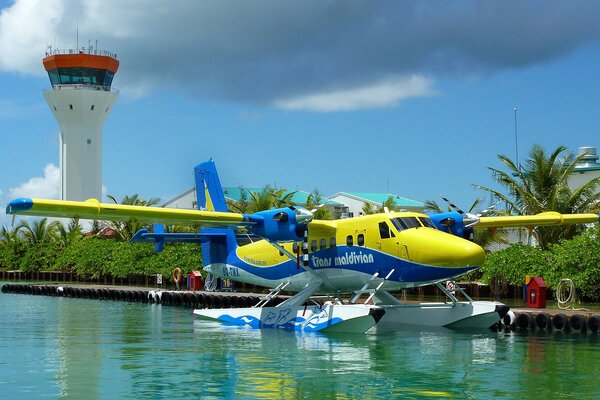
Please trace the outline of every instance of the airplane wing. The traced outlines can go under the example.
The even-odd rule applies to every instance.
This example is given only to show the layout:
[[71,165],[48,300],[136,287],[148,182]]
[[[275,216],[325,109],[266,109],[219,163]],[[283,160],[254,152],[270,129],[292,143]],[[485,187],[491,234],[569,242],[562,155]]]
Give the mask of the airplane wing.
[[198,224],[208,227],[240,226],[249,224],[242,214],[233,213],[153,207],[125,205],[102,203],[95,199],[90,199],[82,202],[28,198],[20,198],[10,202],[6,209],[6,214],[27,215],[49,217],[59,217],[102,220],[121,221],[135,220],[140,222],[159,223],[170,225],[177,224]]
[[517,216],[479,217],[479,222],[476,227],[496,228],[497,227],[529,227],[538,226],[559,225],[572,224],[593,223],[599,221],[599,215],[590,213],[584,214],[561,214],[557,212],[546,212],[535,215]]

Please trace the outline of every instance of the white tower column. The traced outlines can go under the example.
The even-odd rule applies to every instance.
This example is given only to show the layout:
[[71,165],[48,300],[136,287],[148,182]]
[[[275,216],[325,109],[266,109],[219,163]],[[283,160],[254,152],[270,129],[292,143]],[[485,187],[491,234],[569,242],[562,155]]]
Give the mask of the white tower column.
[[83,86],[75,86],[71,85],[44,91],[44,96],[60,127],[60,160],[61,182],[61,198],[67,200],[86,200],[90,198],[102,199],[102,128],[118,96],[118,91],[97,90]]

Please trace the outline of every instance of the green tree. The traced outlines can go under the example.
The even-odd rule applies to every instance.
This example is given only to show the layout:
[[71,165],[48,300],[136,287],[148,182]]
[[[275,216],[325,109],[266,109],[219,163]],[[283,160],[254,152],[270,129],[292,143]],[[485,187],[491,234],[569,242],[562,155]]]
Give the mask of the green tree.
[[72,243],[82,239],[83,237],[83,230],[80,224],[78,219],[72,218],[66,226],[61,223],[57,224],[56,238],[60,244],[63,249],[71,245]]
[[240,199],[237,201],[229,199],[226,200],[227,207],[229,211],[237,213],[248,213],[250,209],[250,202],[248,199],[248,191],[244,187],[240,186],[239,188],[240,192]]
[[379,207],[377,212],[380,213],[384,213],[386,209],[390,211],[396,211],[398,208],[395,203],[394,196],[390,195]]
[[330,210],[323,205],[323,198],[319,191],[316,189],[306,197],[307,199],[305,204],[305,208],[313,212],[313,218],[316,220],[330,220],[334,218]]
[[289,192],[285,189],[277,189],[269,185],[267,185],[261,192],[250,192],[250,203],[248,209],[249,212],[256,212],[278,208],[286,207],[292,205],[293,205],[292,199],[296,192],[297,191]]
[[25,243],[23,241],[20,232],[22,226],[19,225],[12,229],[9,229],[3,226],[0,230],[0,268],[6,268],[11,269],[16,268],[26,249]]
[[[509,213],[515,213],[519,215],[531,215],[549,211],[554,211],[562,213],[581,213],[588,212],[600,199],[598,188],[600,184],[600,176],[594,179],[577,189],[571,189],[567,183],[568,177],[572,174],[577,163],[584,155],[573,157],[569,154],[565,154],[566,148],[562,145],[548,155],[540,145],[534,145],[524,166],[518,166],[506,156],[498,155],[500,160],[505,167],[506,171],[489,167],[495,180],[507,190],[508,195],[497,190],[478,185],[476,187],[489,193],[495,198],[505,203]],[[542,249],[547,249],[551,243],[556,243],[561,239],[572,238],[576,232],[576,226],[562,226],[558,227],[538,227],[533,232],[535,238]]]
[[28,271],[47,270],[53,267],[58,256],[59,249],[58,248],[57,236],[58,228],[61,225],[57,220],[49,223],[47,218],[41,218],[30,223],[24,220],[19,224],[21,234],[26,245],[25,250],[18,261],[19,270]]

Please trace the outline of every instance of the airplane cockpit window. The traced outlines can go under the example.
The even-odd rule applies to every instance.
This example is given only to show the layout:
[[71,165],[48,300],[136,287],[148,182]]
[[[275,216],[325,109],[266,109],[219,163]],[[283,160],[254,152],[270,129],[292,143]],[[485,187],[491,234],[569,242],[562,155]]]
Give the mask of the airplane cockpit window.
[[398,218],[391,218],[392,223],[396,227],[398,231],[400,231],[408,229],[420,227],[422,226],[421,224],[416,217],[400,217]]
[[379,223],[379,227],[380,237],[382,239],[386,238],[395,237],[395,235],[393,231],[391,231],[390,226],[384,221],[383,221]]
[[423,217],[419,217],[419,220],[423,226],[432,228],[437,229],[436,227],[430,218]]

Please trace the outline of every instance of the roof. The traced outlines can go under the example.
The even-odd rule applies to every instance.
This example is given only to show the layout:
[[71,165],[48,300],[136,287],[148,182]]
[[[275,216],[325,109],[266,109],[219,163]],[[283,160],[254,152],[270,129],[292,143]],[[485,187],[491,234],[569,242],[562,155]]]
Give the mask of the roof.
[[378,193],[356,192],[339,192],[335,194],[327,197],[332,198],[338,196],[344,196],[356,199],[365,202],[369,202],[373,203],[380,204],[384,203],[390,196],[394,199],[394,205],[397,207],[418,207],[422,208],[426,206],[424,203],[414,200],[413,200],[393,194],[387,193]]
[[595,164],[585,163],[587,164],[579,165],[575,166],[575,167],[572,172],[574,173],[588,171],[596,171],[600,170],[600,164],[593,163]]
[[532,277],[528,285],[526,286],[530,286],[532,283],[536,282],[534,283],[540,288],[547,288],[547,286],[545,282],[542,277],[536,276],[538,277]]
[[[223,192],[226,198],[236,201],[240,201],[242,197],[242,191],[246,192],[248,197],[247,200],[250,200],[250,192],[262,193],[265,191],[265,187],[260,188],[232,187],[223,187]],[[298,190],[286,190],[283,195],[286,195],[290,193],[295,192],[291,199],[294,204],[306,204],[308,197],[312,194],[306,191]],[[341,206],[342,204],[324,197],[321,197],[320,204],[339,205]]]

